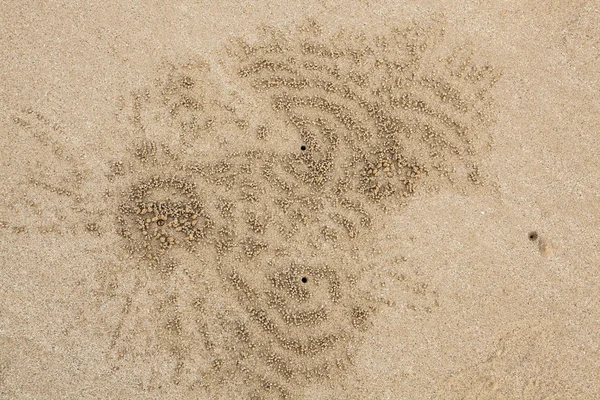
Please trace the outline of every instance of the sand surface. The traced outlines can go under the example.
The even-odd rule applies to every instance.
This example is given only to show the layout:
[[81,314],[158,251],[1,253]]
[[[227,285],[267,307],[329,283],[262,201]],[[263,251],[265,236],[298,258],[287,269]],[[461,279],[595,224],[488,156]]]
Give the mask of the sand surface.
[[504,2],[372,1],[217,2],[187,1],[3,1],[0,10],[0,399],[598,399],[600,392],[600,2],[592,0]]

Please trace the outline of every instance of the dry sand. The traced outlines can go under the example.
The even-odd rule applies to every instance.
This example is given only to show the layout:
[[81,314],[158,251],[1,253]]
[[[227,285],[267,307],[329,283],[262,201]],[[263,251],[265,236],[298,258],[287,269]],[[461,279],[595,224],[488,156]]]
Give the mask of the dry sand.
[[600,399],[600,3],[596,1],[480,2],[389,1],[183,2],[3,2],[0,6],[0,191],[0,399]]

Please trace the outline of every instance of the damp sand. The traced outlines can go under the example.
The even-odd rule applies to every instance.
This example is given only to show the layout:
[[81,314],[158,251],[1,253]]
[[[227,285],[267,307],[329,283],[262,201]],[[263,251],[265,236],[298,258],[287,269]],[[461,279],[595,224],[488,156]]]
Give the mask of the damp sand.
[[[596,398],[598,394],[598,299],[599,192],[597,70],[593,62],[599,10],[590,2],[550,11],[545,19],[527,20],[496,7],[474,10],[458,6],[394,7],[381,3],[320,4],[315,11],[274,7],[273,16],[248,18],[233,9],[210,8],[203,15],[199,4],[189,2],[179,8],[154,6],[136,11],[116,6],[106,13],[89,6],[74,10],[3,5],[9,18],[4,60],[2,181],[5,197],[1,205],[0,394],[6,398],[148,398],[255,399],[546,398]],[[342,8],[348,8],[355,19],[332,18]],[[521,13],[533,18],[539,10],[524,8]],[[535,28],[552,32],[542,38]]]

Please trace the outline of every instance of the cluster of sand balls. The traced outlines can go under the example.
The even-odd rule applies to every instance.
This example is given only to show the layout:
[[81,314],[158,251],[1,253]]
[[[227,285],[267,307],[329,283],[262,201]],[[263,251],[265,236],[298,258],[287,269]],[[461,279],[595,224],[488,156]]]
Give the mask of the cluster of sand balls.
[[[133,218],[134,224],[126,224],[122,231],[125,237],[130,238],[139,251],[143,252],[148,260],[158,261],[174,246],[182,242],[197,242],[206,237],[208,231],[212,226],[212,222],[206,213],[203,204],[194,196],[194,186],[183,180],[176,178],[161,179],[156,176],[146,182],[137,184],[129,193],[129,202],[121,204],[121,213]],[[162,187],[175,188],[188,197],[187,201],[148,201],[147,196],[150,191],[164,188]],[[132,228],[136,232],[131,232]]]
[[[119,222],[129,250],[151,264],[172,272],[178,266],[171,259],[179,258],[189,268],[216,255],[207,265],[213,266],[222,286],[218,303],[232,305],[226,310],[211,309],[204,300],[201,307],[191,305],[208,353],[215,358],[211,372],[216,376],[241,376],[248,396],[289,398],[308,383],[338,377],[352,364],[350,349],[368,329],[373,309],[369,300],[347,293],[364,266],[359,261],[331,263],[313,255],[326,247],[330,259],[366,243],[364,232],[377,228],[377,213],[391,204],[402,204],[415,196],[425,183],[435,187],[460,167],[468,166],[468,183],[480,184],[476,145],[484,135],[481,110],[475,105],[487,86],[490,70],[456,67],[456,59],[448,59],[435,69],[424,62],[435,38],[428,29],[411,28],[367,41],[357,36],[326,37],[315,25],[287,36],[271,32],[265,40],[251,45],[239,40],[232,51],[233,79],[265,106],[251,122],[233,112],[234,107],[217,108],[198,78],[192,77],[193,67],[170,71],[153,93],[136,97],[135,128],[142,132],[146,127],[141,115],[161,115],[180,132],[184,146],[225,126],[239,132],[254,133],[262,147],[220,157],[209,155],[207,162],[183,162],[178,154],[165,151],[161,161],[154,142],[137,148],[134,155],[141,164],[139,179],[129,185],[120,205]],[[169,346],[190,349],[196,333],[185,322],[186,305],[178,304],[168,315]],[[267,141],[280,133],[292,137],[293,149],[262,149]],[[300,247],[309,249],[316,263],[297,263]],[[128,177],[123,163],[113,165],[114,177]],[[175,282],[173,275],[158,274],[161,285]],[[476,97],[465,82],[479,85]],[[199,284],[190,278],[188,283],[195,291]],[[153,107],[150,113],[143,113],[143,107]],[[184,253],[175,250],[184,247],[191,251]],[[286,127],[281,132],[272,126]]]

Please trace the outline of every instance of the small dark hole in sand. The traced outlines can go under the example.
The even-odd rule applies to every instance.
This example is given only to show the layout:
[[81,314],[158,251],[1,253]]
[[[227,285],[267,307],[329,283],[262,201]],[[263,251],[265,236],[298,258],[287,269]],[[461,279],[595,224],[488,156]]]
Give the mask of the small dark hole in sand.
[[305,151],[307,147],[304,145],[303,145],[299,148],[303,151]]
[[538,239],[538,233],[535,231],[533,231],[528,234],[528,238],[532,241],[534,241]]
[[162,220],[158,220],[157,223],[157,225],[162,226],[164,225],[164,221]]
[[301,283],[306,283],[308,282],[308,278],[306,277],[302,277],[301,281],[303,282]]

